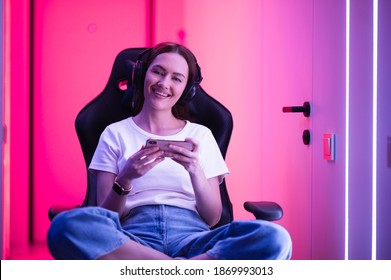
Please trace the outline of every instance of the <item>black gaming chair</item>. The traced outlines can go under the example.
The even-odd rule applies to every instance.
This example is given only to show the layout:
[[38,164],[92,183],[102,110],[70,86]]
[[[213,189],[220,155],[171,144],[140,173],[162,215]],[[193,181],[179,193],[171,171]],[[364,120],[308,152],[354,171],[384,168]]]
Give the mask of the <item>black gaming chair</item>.
[[[106,126],[112,123],[128,117],[132,115],[130,90],[131,76],[133,64],[129,61],[136,61],[138,54],[145,48],[134,48],[121,51],[116,58],[109,80],[103,92],[83,108],[77,116],[75,124],[77,133],[81,146],[87,169],[88,167],[91,161],[100,136]],[[190,103],[190,120],[208,127],[212,132],[220,148],[222,154],[225,159],[233,127],[233,121],[231,113],[221,104],[209,95],[200,87],[197,93]],[[280,219],[282,216],[282,208],[277,204],[273,202],[244,202],[245,209],[253,213],[257,219],[262,219],[271,221]],[[220,184],[220,190],[223,207],[222,217],[216,227],[224,224],[229,223],[233,220],[233,214],[232,205],[227,190],[225,180]],[[87,170],[88,178],[88,184],[85,198],[81,206],[93,206],[97,204],[96,183],[96,178]],[[49,209],[49,218],[51,221],[57,213],[64,210],[64,208],[55,206]]]

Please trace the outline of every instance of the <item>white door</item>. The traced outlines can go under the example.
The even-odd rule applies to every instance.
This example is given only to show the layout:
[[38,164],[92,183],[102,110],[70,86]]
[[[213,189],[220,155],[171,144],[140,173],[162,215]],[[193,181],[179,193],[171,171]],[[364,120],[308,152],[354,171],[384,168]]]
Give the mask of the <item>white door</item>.
[[308,101],[314,108],[313,99],[313,50],[312,46],[313,38],[313,6],[312,1],[264,1],[264,8],[262,21],[263,25],[262,90],[263,98],[260,108],[262,115],[262,121],[261,125],[263,138],[261,155],[263,159],[261,168],[262,186],[262,196],[264,200],[270,200],[278,202],[283,208],[284,216],[280,223],[287,228],[293,239],[293,259],[311,259],[311,199],[313,140],[312,138],[309,145],[304,145],[302,138],[303,131],[308,130],[313,139],[312,125],[316,114],[316,109],[307,118],[301,113],[283,113],[282,108],[286,106],[301,106]]

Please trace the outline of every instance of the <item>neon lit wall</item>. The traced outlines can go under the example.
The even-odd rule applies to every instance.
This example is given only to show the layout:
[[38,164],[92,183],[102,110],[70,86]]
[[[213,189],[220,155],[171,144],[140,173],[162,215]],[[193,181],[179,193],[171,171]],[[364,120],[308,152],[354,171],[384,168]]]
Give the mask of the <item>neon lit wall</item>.
[[377,259],[391,259],[391,230],[391,225],[389,213],[391,212],[391,207],[389,201],[391,194],[391,124],[390,119],[391,97],[391,83],[389,78],[391,71],[391,55],[390,51],[391,47],[391,19],[390,15],[391,11],[391,2],[386,0],[379,0],[379,26],[378,35],[379,33],[378,50],[378,134],[377,138],[378,144],[377,158],[378,162],[377,181],[378,185],[377,196],[377,223],[378,227],[377,232]]
[[[371,190],[370,186],[372,181],[372,161],[367,159],[371,158],[372,154],[371,141],[372,143],[372,110],[368,109],[368,104],[372,104],[372,74],[373,70],[372,63],[372,7],[372,1],[362,1],[361,5],[356,5],[353,0],[351,7],[351,22],[350,43],[352,47],[350,54],[351,59],[350,70],[351,83],[350,84],[351,94],[350,99],[351,105],[350,116],[351,120],[350,125],[351,135],[361,135],[351,140],[350,151],[350,166],[352,170],[361,170],[361,176],[350,175],[350,192],[351,196],[349,209],[350,215],[350,243],[356,246],[351,246],[350,255],[360,259],[370,255],[371,249],[371,244],[365,240],[371,240]],[[359,230],[361,234],[355,234]]]

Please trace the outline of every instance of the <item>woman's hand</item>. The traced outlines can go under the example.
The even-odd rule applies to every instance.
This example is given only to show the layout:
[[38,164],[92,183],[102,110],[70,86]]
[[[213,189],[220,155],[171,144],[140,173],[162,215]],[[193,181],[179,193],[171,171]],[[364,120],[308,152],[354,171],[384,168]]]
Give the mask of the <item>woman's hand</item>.
[[190,138],[186,138],[185,141],[188,142],[192,143],[193,147],[192,151],[188,149],[187,148],[172,144],[168,147],[172,150],[164,152],[164,157],[169,157],[176,162],[183,166],[190,174],[194,174],[199,171],[200,167],[198,159],[199,146],[198,144],[194,139]]
[[118,212],[121,217],[125,214],[123,212],[127,196],[120,196],[111,189],[115,180],[125,189],[131,189],[131,181],[144,175],[155,166],[164,160],[162,151],[160,151],[158,147],[147,148],[143,147],[128,159],[124,168],[117,176],[113,173],[101,171],[97,172],[97,201],[98,205],[107,209]]
[[116,180],[119,184],[125,188],[130,189],[131,182],[132,180],[143,176],[155,166],[164,160],[163,156],[164,152],[157,147],[148,148],[143,147],[128,159],[122,171],[118,175]]

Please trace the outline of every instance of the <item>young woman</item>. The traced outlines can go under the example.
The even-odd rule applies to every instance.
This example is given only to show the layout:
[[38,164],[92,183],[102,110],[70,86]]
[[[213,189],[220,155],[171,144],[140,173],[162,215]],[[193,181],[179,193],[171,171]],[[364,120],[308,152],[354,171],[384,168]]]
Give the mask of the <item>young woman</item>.
[[[219,189],[219,184],[229,172],[211,131],[206,127],[187,121],[182,113],[185,102],[193,96],[202,78],[199,67],[193,54],[186,47],[169,42],[159,44],[140,55],[133,72],[136,115],[108,126],[102,134],[89,169],[97,176],[98,207],[88,207],[76,209],[60,214],[53,220],[48,235],[48,246],[55,259],[257,259],[289,259],[291,255],[291,240],[288,233],[279,225],[265,221],[235,221],[230,224],[211,230],[210,228],[218,222],[222,211]],[[180,140],[190,143],[190,147],[172,144],[163,149],[157,146],[150,147],[146,144],[148,139]]]

